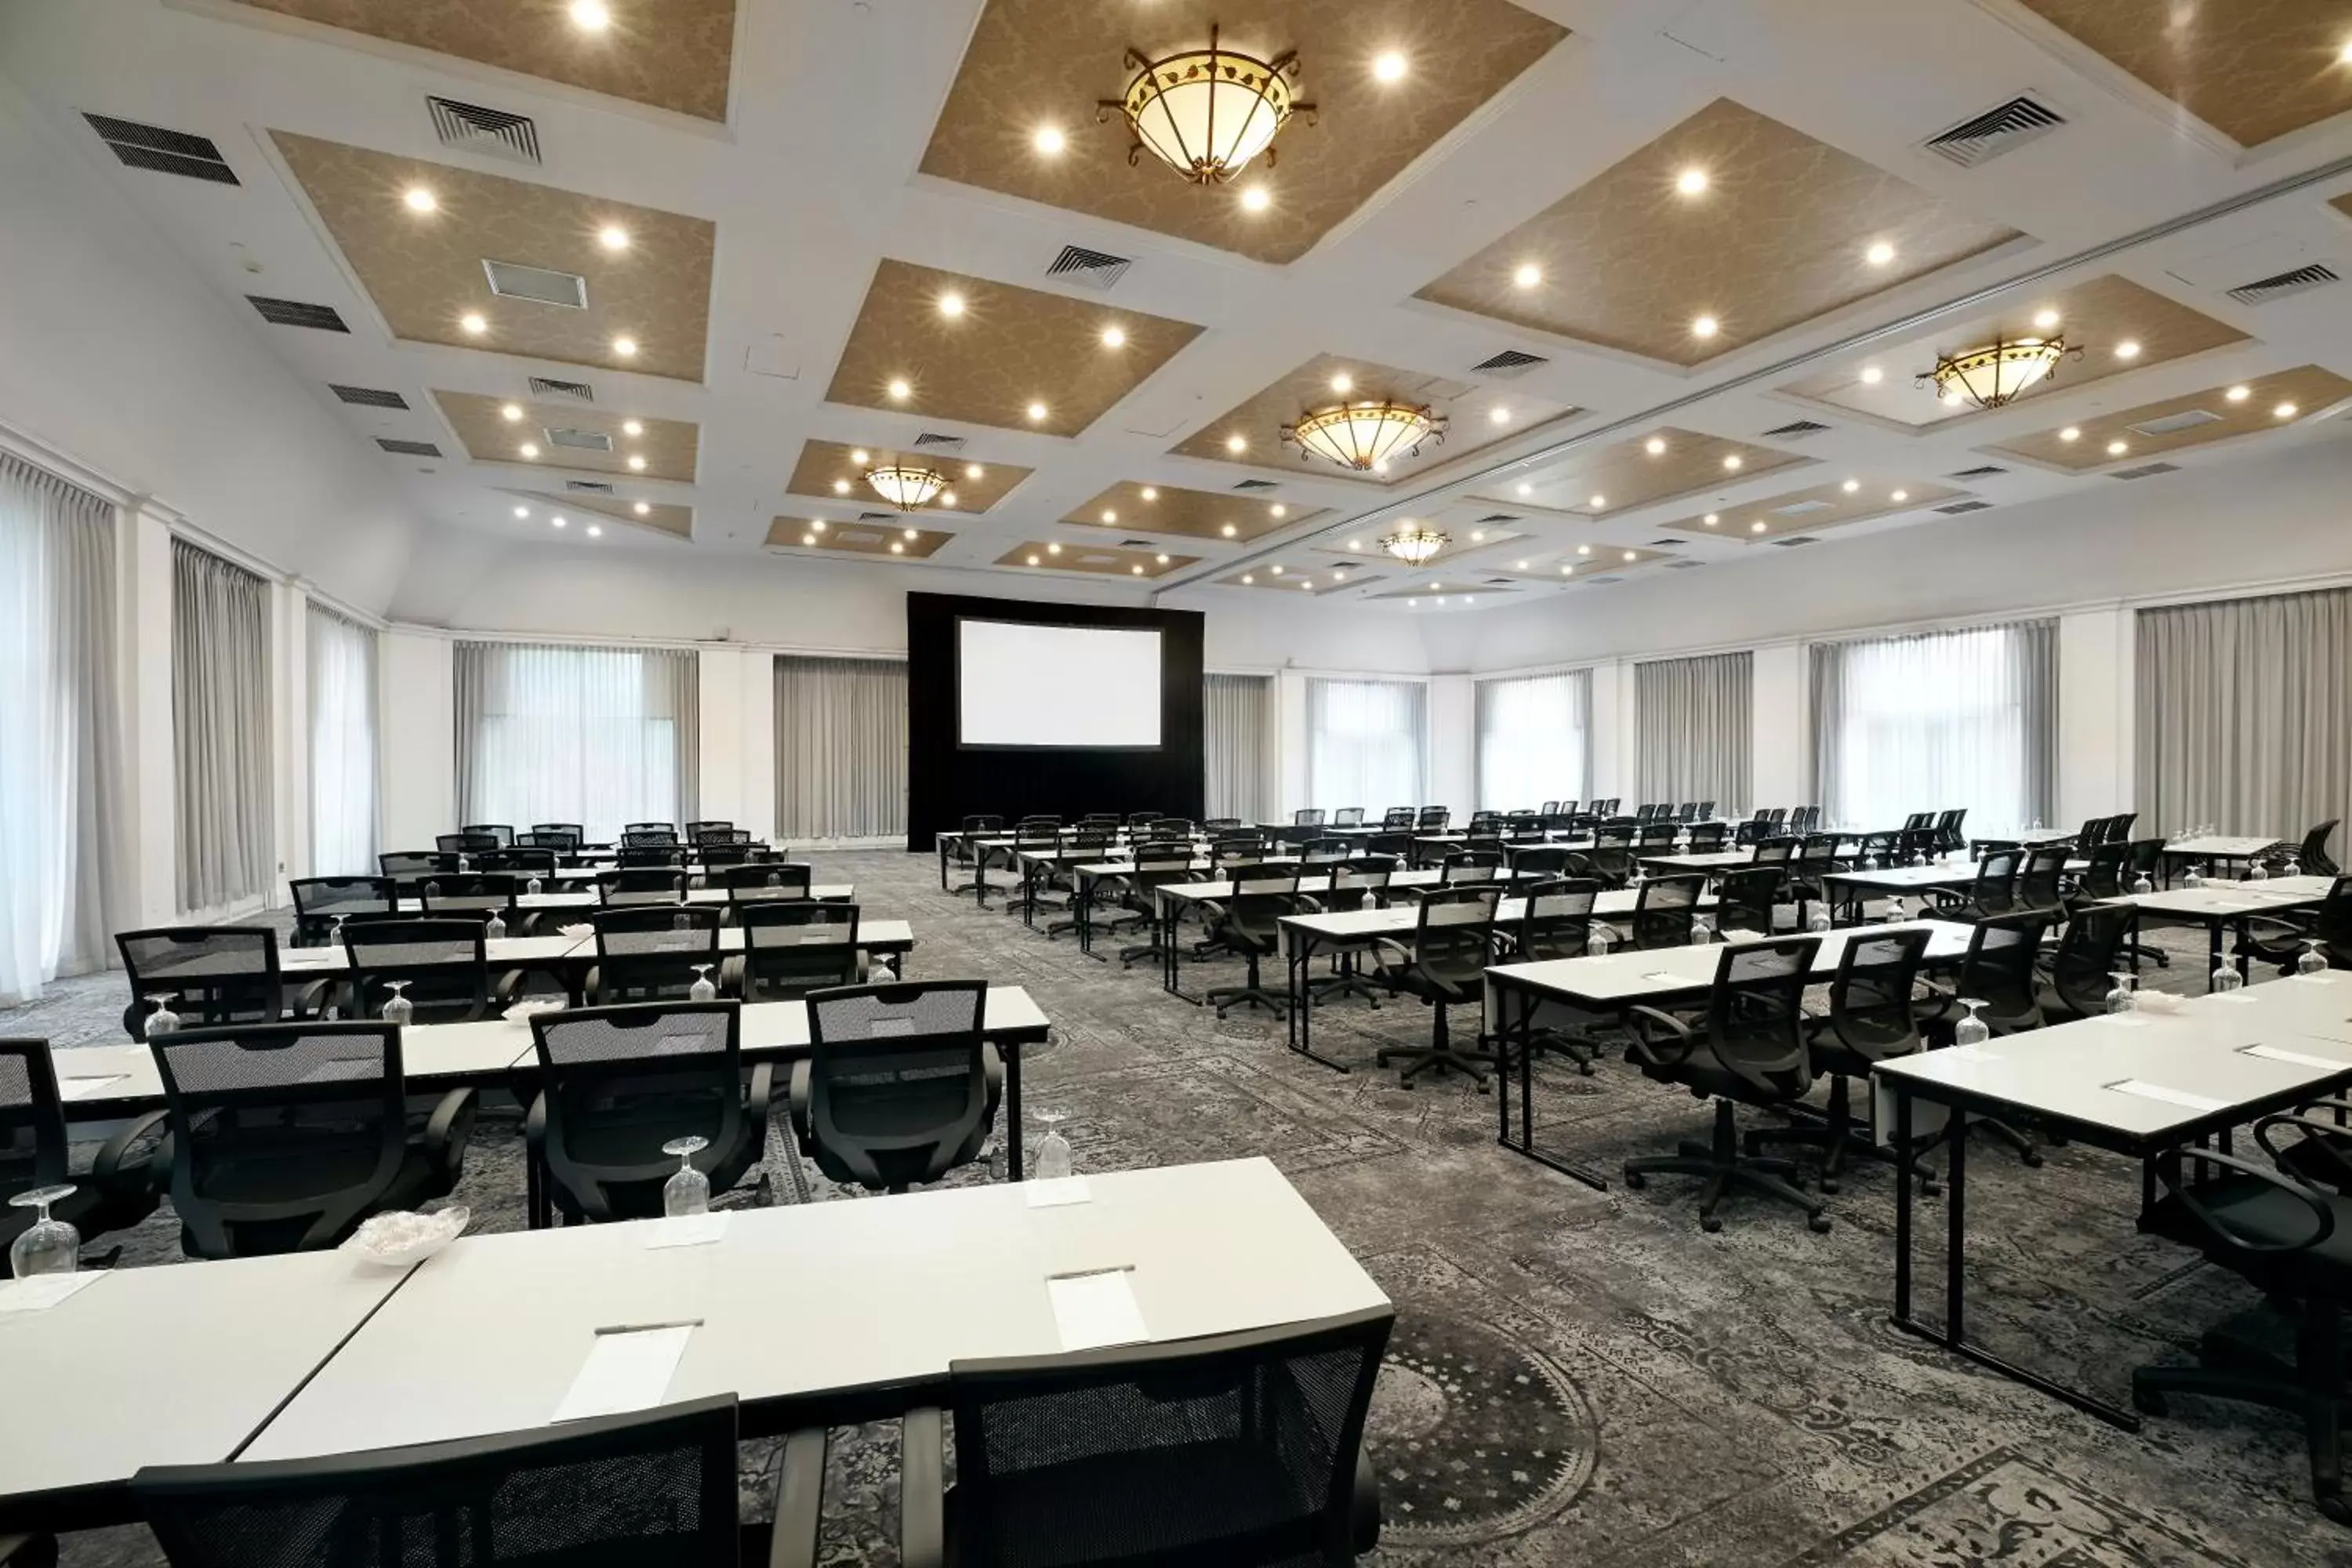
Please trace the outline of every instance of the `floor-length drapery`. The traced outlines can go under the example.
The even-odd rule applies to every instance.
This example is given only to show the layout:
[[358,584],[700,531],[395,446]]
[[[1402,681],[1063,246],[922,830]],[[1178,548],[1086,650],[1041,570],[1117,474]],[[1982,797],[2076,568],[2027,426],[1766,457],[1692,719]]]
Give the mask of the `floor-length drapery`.
[[906,830],[908,733],[907,670],[903,660],[778,655],[773,661],[777,833],[788,841],[903,838]]
[[[2239,598],[2140,610],[2137,618],[2135,752],[2138,832],[2164,834],[2205,824],[2231,835],[2271,835],[2292,839],[2327,818],[2352,817],[2352,589]],[[2339,862],[2347,858],[2341,829],[2332,846]]]
[[1583,669],[1559,674],[1482,680],[1475,687],[1477,809],[1507,810],[1538,808],[1546,801],[1586,798],[1590,794],[1590,725],[1591,670]]
[[1309,803],[1326,811],[1361,805],[1375,821],[1390,806],[1423,804],[1426,723],[1425,687],[1420,682],[1309,679],[1307,683]]
[[116,731],[113,507],[104,499],[9,455],[0,453],[0,1005],[37,999],[47,979],[106,966],[111,960],[112,894],[123,814],[119,739]]
[[313,875],[361,875],[375,871],[378,784],[377,633],[314,602],[307,615],[307,699],[310,713],[310,869]]
[[1211,673],[1204,677],[1204,816],[1213,819],[1231,817],[1249,824],[1265,820],[1266,733],[1271,677]]
[[504,823],[521,828],[535,821],[580,822],[593,840],[610,840],[630,820],[682,823],[696,816],[698,760],[698,658],[692,650],[619,648],[461,641],[454,647],[456,727],[460,811],[465,821]]
[[1717,802],[1719,810],[1748,804],[1750,791],[1753,721],[1751,655],[1742,652],[1643,662],[1635,666],[1636,733],[1636,791],[1642,802]]
[[179,902],[184,911],[212,910],[269,892],[274,862],[269,659],[269,586],[261,577],[180,538],[173,541],[173,676]]

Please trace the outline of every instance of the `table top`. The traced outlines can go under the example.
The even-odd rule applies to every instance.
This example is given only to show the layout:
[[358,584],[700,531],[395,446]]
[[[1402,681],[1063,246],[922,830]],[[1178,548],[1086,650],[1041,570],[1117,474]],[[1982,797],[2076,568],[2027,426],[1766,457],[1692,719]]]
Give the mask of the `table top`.
[[[1161,884],[1153,890],[1178,902],[1223,899],[1233,896],[1235,884],[1230,880]],[[1439,886],[1444,874],[1441,868],[1396,868],[1382,886],[1388,889]],[[1330,889],[1332,878],[1328,875],[1301,875],[1297,879],[1299,892],[1311,894]],[[1508,871],[1498,868],[1490,880],[1506,881],[1517,878],[1532,880],[1541,879],[1538,873]],[[1286,880],[1287,877],[1278,875],[1264,880]]]
[[2334,879],[2321,876],[2299,876],[2252,882],[2230,881],[2196,889],[2178,888],[2122,896],[2104,902],[2133,904],[2144,912],[2179,919],[2228,921],[2265,913],[2316,905],[2326,899]]
[[[593,932],[575,935],[559,932],[536,936],[496,939],[486,942],[487,960],[493,971],[571,962],[593,963],[598,954]],[[346,973],[349,966],[347,951],[341,946],[280,949],[280,973],[289,976]],[[858,946],[868,951],[907,951],[913,946],[911,924],[907,921],[860,919]],[[719,931],[720,952],[733,954],[743,950],[743,928],[723,925]]]
[[[296,1458],[542,1427],[558,1406],[601,1327],[698,1320],[665,1395],[673,1401],[731,1392],[747,1403],[939,1383],[955,1360],[1056,1352],[1060,1344],[1045,1284],[1050,1277],[1125,1267],[1146,1327],[1159,1342],[1245,1331],[1380,1307],[1387,1298],[1274,1166],[1264,1158],[1086,1176],[1088,1202],[1033,1209],[1026,1184],[1003,1184],[832,1203],[729,1212],[723,1236],[709,1245],[647,1249],[648,1221],[463,1237],[425,1266],[247,1447],[247,1460]],[[844,1311],[843,1281],[856,1281],[856,1311]]]
[[[1965,858],[1954,857],[1925,866],[1883,867],[1873,870],[1853,869],[1828,872],[1823,879],[1853,887],[1909,891],[1931,888],[1961,887],[1974,883],[1978,873],[1978,862]],[[2088,860],[2070,859],[2064,863],[2066,871],[2077,874],[2088,868]]]
[[1685,871],[1704,872],[1744,867],[1756,863],[1753,847],[1706,852],[1660,854],[1636,853],[1636,858],[1644,868]]
[[2166,843],[2162,853],[2174,856],[2239,858],[2258,855],[2284,842],[2275,837],[2246,836],[2210,836],[2189,837]]
[[[1420,919],[1420,906],[1409,904],[1384,908],[1340,910],[1279,917],[1277,923],[1329,941],[1375,937],[1412,931]],[[1636,910],[1639,894],[1634,889],[1605,890],[1595,897],[1593,914],[1612,921],[1630,917]],[[1497,902],[1496,924],[1507,926],[1524,917],[1526,900],[1506,897]],[[1717,900],[1711,895],[1703,895],[1696,908],[1704,912],[1717,908]]]
[[[526,910],[594,908],[600,906],[600,895],[593,891],[519,894],[515,900],[517,907]],[[853,901],[855,895],[855,883],[812,885],[809,897],[817,901]],[[730,901],[730,893],[728,889],[689,889],[686,900],[690,903],[724,905]]]
[[[1605,955],[1491,966],[1486,977],[1565,1001],[1595,1005],[1619,1006],[1711,988],[1725,946],[1718,944],[1614,952]],[[1971,928],[1959,923],[1929,920],[1836,930],[1822,934],[1811,972],[1817,982],[1833,976],[1848,940],[1904,929],[1926,929],[1931,935],[1925,960],[1930,963],[1952,963],[1966,954]]]

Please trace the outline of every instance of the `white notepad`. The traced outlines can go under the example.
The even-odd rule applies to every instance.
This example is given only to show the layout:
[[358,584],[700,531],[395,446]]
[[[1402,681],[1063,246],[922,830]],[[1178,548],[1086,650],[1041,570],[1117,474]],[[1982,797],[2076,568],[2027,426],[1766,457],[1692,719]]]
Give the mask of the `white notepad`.
[[1033,1209],[1088,1203],[1091,1196],[1087,1179],[1078,1175],[1056,1179],[1030,1179],[1022,1184],[1027,1205]]
[[728,1213],[720,1212],[687,1216],[667,1217],[653,1224],[645,1245],[648,1249],[698,1246],[718,1242],[725,1234],[729,1218]]
[[0,1312],[40,1311],[52,1308],[105,1277],[105,1270],[92,1270],[69,1273],[43,1275],[0,1283]]
[[2341,1060],[2297,1052],[2281,1047],[2257,1043],[2242,1047],[2241,1054],[2292,1065],[2339,1070],[2350,1065]]
[[599,1332],[551,1421],[559,1423],[649,1408],[662,1403],[672,1376],[694,1330],[691,1324]]
[[1149,1342],[1150,1336],[1131,1288],[1129,1269],[1118,1268],[1076,1275],[1049,1278],[1046,1283],[1063,1351],[1069,1352]]
[[2200,1111],[2217,1111],[2224,1109],[2227,1102],[2144,1080],[2126,1079],[2105,1086],[2112,1090]]
[[59,1082],[60,1099],[67,1100],[79,1100],[95,1096],[111,1085],[123,1081],[129,1075],[116,1074],[95,1077],[72,1077],[62,1079]]

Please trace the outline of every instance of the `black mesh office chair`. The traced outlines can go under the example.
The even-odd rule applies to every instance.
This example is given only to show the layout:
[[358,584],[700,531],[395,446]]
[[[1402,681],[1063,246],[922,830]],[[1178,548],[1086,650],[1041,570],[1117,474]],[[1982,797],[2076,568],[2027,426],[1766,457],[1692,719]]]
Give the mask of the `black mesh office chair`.
[[436,836],[436,847],[440,852],[466,856],[492,851],[501,847],[504,842],[495,833],[462,831],[458,833]]
[[[1741,868],[1724,873],[1718,880],[1716,929],[1727,940],[1759,939],[1774,935],[1778,907],[1785,899],[1786,876],[1781,865],[1763,864]],[[1746,933],[1746,938],[1734,938],[1735,933]]]
[[2276,965],[2282,974],[2293,973],[2308,939],[2316,939],[2331,969],[2352,969],[2352,878],[2338,875],[2317,909],[2303,916],[2262,916],[2249,919],[2242,929],[2238,952],[2250,959]]
[[[0,1038],[0,1204],[22,1192],[71,1184],[73,1194],[50,1205],[50,1215],[76,1226],[85,1245],[107,1233],[139,1224],[158,1207],[155,1178],[148,1162],[150,1137],[163,1117],[151,1111],[117,1131],[97,1152],[87,1173],[72,1172],[63,1104],[48,1041],[36,1038]],[[5,1248],[37,1220],[34,1208],[0,1206],[0,1248]]]
[[1968,847],[1962,827],[1967,808],[1944,809],[1937,816],[1934,825],[1937,854],[1956,854]]
[[[1395,856],[1358,855],[1343,862],[1322,865],[1313,868],[1319,890],[1300,895],[1297,903],[1300,913],[1348,912],[1388,907],[1390,885],[1399,863]],[[1307,991],[1310,1005],[1320,1005],[1350,995],[1361,996],[1376,1010],[1387,993],[1366,977],[1359,966],[1359,951],[1349,947],[1336,956],[1333,972],[1308,981]]]
[[1373,978],[1392,990],[1418,996],[1433,1008],[1432,1035],[1427,1046],[1381,1047],[1376,1053],[1376,1066],[1404,1060],[1399,1081],[1409,1088],[1422,1072],[1462,1070],[1474,1078],[1483,1091],[1494,1056],[1474,1038],[1468,1048],[1454,1046],[1450,1030],[1449,1008],[1458,1005],[1483,1005],[1483,972],[1494,961],[1496,914],[1504,889],[1491,883],[1430,890],[1423,896],[1410,944],[1383,937],[1373,947],[1379,962]]
[[173,1032],[150,1041],[166,1094],[171,1196],[187,1256],[215,1259],[338,1247],[373,1213],[415,1207],[451,1191],[460,1176],[476,1110],[475,1091],[460,1088],[443,1096],[416,1138],[409,1137],[399,1028],[377,1021],[247,1025]]
[[1605,823],[1595,829],[1593,847],[1586,853],[1595,874],[1611,889],[1623,888],[1630,881],[1634,870],[1633,853],[1634,832],[1631,827]]
[[1564,873],[1570,851],[1566,846],[1537,844],[1508,847],[1505,852],[1505,862],[1515,875],[1555,878]]
[[516,831],[510,824],[461,824],[459,832],[468,835],[486,835],[494,839],[499,847],[512,846]]
[[1414,826],[1417,816],[1415,810],[1411,806],[1390,807],[1384,810],[1381,825],[1384,831],[1409,831]]
[[[1975,922],[1968,950],[1948,989],[1931,983],[1926,989],[1942,1004],[1937,1011],[1921,1014],[1922,1026],[1939,1047],[1952,1044],[1954,1027],[1965,1012],[1957,1003],[1964,998],[1985,1004],[1979,1015],[1995,1037],[2037,1028],[2045,1022],[2040,1005],[2040,975],[2037,967],[2042,938],[2053,921],[2050,911],[2030,910],[1985,918]],[[2038,1167],[2042,1160],[2033,1139],[2021,1129],[1990,1118],[1969,1117],[1964,1124],[1969,1135],[1983,1131],[2015,1151],[2025,1166]],[[1955,1115],[1941,1131],[1920,1143],[1922,1150],[1948,1140],[1962,1119]]]
[[174,1568],[594,1568],[656,1563],[664,1568],[730,1568],[756,1563],[804,1568],[815,1562],[824,1435],[799,1434],[787,1445],[771,1527],[739,1523],[738,1416],[733,1394],[509,1434],[310,1459],[142,1468],[131,1479],[132,1499]]
[[1211,938],[1244,958],[1247,971],[1243,984],[1214,987],[1203,994],[1221,1019],[1233,1005],[1261,1006],[1281,1017],[1288,1013],[1287,997],[1265,987],[1261,981],[1261,961],[1276,953],[1281,946],[1279,918],[1300,911],[1299,877],[1295,871],[1257,869],[1239,873],[1226,899],[1201,901],[1197,907]]
[[344,1017],[374,1020],[392,994],[393,983],[404,983],[415,1024],[478,1021],[511,1005],[521,994],[523,973],[518,968],[494,973],[488,964],[483,922],[461,917],[454,920],[407,920],[346,923],[343,929],[347,970],[340,1003]]
[[397,910],[395,881],[389,877],[355,875],[293,879],[288,883],[296,912],[292,946],[319,946],[331,943],[337,919],[387,919]]
[[584,825],[577,823],[551,822],[533,823],[531,832],[541,834],[567,834],[572,837],[575,848],[587,838]]
[[1417,832],[1433,833],[1444,831],[1450,819],[1450,808],[1439,806],[1424,806],[1419,811],[1415,823]]
[[676,844],[662,843],[639,846],[625,846],[615,851],[615,866],[621,869],[683,868],[686,863],[686,851]]
[[1814,1080],[1801,1004],[1819,947],[1819,938],[1804,935],[1721,948],[1715,980],[1703,1016],[1682,1016],[1651,1006],[1634,1006],[1626,1015],[1633,1039],[1628,1058],[1651,1079],[1685,1086],[1696,1099],[1714,1100],[1715,1113],[1712,1142],[1682,1142],[1674,1155],[1639,1156],[1624,1162],[1626,1186],[1639,1190],[1654,1173],[1703,1177],[1699,1215],[1703,1230],[1720,1230],[1720,1201],[1734,1189],[1777,1199],[1803,1208],[1814,1231],[1828,1231],[1831,1223],[1821,1202],[1794,1184],[1791,1161],[1745,1156],[1737,1145],[1735,1105],[1782,1108],[1803,1098]]
[[1366,815],[1366,808],[1359,806],[1339,808],[1333,815],[1330,825],[1337,826],[1355,826],[1363,825]]
[[730,820],[711,819],[690,821],[684,825],[684,839],[689,845],[700,845],[706,843],[725,843],[733,841],[734,825]]
[[1319,826],[1325,825],[1326,814],[1324,810],[1317,808],[1300,808],[1293,812],[1293,826]]
[[2026,851],[2014,885],[2015,908],[2059,911],[2063,907],[2062,886],[2065,866],[2070,857],[2069,847],[2063,844],[2053,846],[2038,846]]
[[1725,847],[1729,831],[1727,825],[1718,822],[1701,822],[1688,829],[1685,847],[1688,853],[1720,853]]
[[510,872],[466,872],[441,877],[424,889],[420,900],[425,917],[436,919],[465,917],[485,921],[493,914],[498,915],[511,934],[521,935],[522,918],[516,901],[520,890],[520,879]]
[[517,834],[515,841],[516,847],[544,848],[561,855],[573,854],[579,850],[583,837],[582,831],[575,826],[542,826]]
[[1306,841],[1300,847],[1301,863],[1311,866],[1327,866],[1348,859],[1354,850],[1350,839],[1340,837],[1320,837]]
[[1381,1523],[1374,1468],[1362,1446],[1363,1426],[1395,1312],[1386,1306],[1321,1321],[1168,1343],[1018,1359],[954,1362],[949,1369],[957,1474],[952,1494],[944,1490],[941,1412],[918,1409],[903,1424],[901,1563],[908,1568],[1065,1568],[1195,1564],[1225,1568],[1337,1568],[1374,1549]]
[[[1564,879],[1524,883],[1515,891],[1521,903],[1517,920],[1503,921],[1497,930],[1507,946],[1507,962],[1517,963],[1582,958],[1589,953],[1595,903],[1603,888],[1593,879]],[[1596,1020],[1540,1026],[1530,1032],[1530,1048],[1566,1056],[1583,1076],[1591,1076],[1601,1048],[1591,1034]],[[1555,1005],[1550,1013],[1564,1016],[1566,1008]],[[1513,1043],[1497,1036],[1498,1048]]]
[[2056,947],[2039,961],[2042,978],[2036,993],[2041,1013],[2047,1023],[2069,1022],[2104,1014],[2112,975],[2130,967],[2129,941],[2134,923],[2134,910],[2126,904],[2091,904],[2076,908],[2067,920]]
[[1140,928],[1151,940],[1120,947],[1118,955],[1123,969],[1140,959],[1162,960],[1166,953],[1160,941],[1159,913],[1154,889],[1166,884],[1192,879],[1193,849],[1188,839],[1150,841],[1138,846],[1128,872],[1102,879],[1097,889],[1097,898],[1112,914],[1100,929],[1108,933]]
[[1705,875],[1691,874],[1650,879],[1640,885],[1630,923],[1633,946],[1643,950],[1688,945],[1692,940],[1698,904],[1707,884]]
[[2335,877],[2341,869],[2327,850],[2327,844],[2340,819],[2332,818],[2313,826],[2306,832],[2296,853],[2296,858],[2304,874]]
[[510,874],[520,883],[532,877],[540,878],[543,883],[554,876],[557,865],[557,852],[551,848],[525,846],[489,851],[473,858],[473,866],[481,872]]
[[1834,909],[1834,888],[1827,879],[1841,868],[1836,858],[1837,839],[1834,835],[1809,834],[1800,840],[1787,863],[1787,892],[1796,905],[1800,924],[1809,923],[1808,906],[1818,903],[1827,910]]
[[790,1000],[821,989],[863,984],[868,970],[859,946],[860,907],[847,902],[762,900],[742,908],[742,953],[727,961],[728,979],[722,989],[749,1002]]
[[659,1216],[663,1185],[679,1168],[678,1157],[662,1152],[663,1143],[687,1136],[703,1136],[707,1145],[688,1157],[716,1194],[733,1188],[762,1158],[773,1068],[765,1061],[750,1068],[748,1089],[740,1058],[740,1005],[729,1000],[706,1003],[669,1002],[534,1014],[530,1018],[541,1088],[526,1120],[527,1145],[546,1173],[543,1196],[569,1223]]
[[680,905],[599,909],[589,916],[595,931],[596,961],[583,978],[583,992],[591,1005],[606,1006],[627,1003],[650,1003],[688,997],[700,965],[716,986],[721,980],[719,907]]
[[960,836],[950,850],[950,862],[959,868],[974,874],[971,879],[952,884],[946,890],[953,894],[978,888],[977,872],[982,862],[982,852],[971,842],[975,837],[1000,835],[1004,828],[1002,816],[991,814],[966,815],[960,823]]
[[381,852],[377,858],[381,875],[394,880],[404,894],[412,896],[425,883],[444,875],[455,875],[458,869],[458,854],[432,851]]
[[791,1118],[799,1148],[830,1180],[899,1194],[978,1159],[987,1146],[1003,1094],[1003,1068],[996,1049],[982,1039],[987,986],[985,981],[929,981],[851,987],[815,993],[808,1000],[811,1056],[793,1068],[790,1088]]
[[652,904],[686,903],[688,879],[682,868],[629,868],[603,873],[595,880],[600,906],[609,908]]
[[150,996],[169,995],[184,1027],[316,1017],[329,998],[329,982],[319,978],[290,984],[281,978],[274,931],[263,926],[190,926],[119,932],[115,938],[132,996],[121,1017],[125,1031],[132,1040],[144,1040]]
[[675,842],[677,836],[677,825],[670,822],[646,821],[624,824],[624,838],[634,834],[649,838],[667,837]]
[[1202,830],[1212,837],[1223,834],[1240,831],[1244,826],[1238,817],[1208,817],[1201,823]]
[[1974,880],[1965,893],[1942,889],[1935,889],[1936,918],[1954,921],[1977,921],[2017,913],[2016,878],[2024,858],[2021,849],[1989,849],[1978,861]]
[[1893,1155],[1872,1142],[1867,1118],[1858,1124],[1853,1111],[1850,1080],[1868,1081],[1874,1065],[1925,1049],[1915,992],[1932,932],[1917,926],[1902,929],[1857,931],[1846,939],[1829,992],[1827,1015],[1808,1017],[1805,1023],[1812,1070],[1832,1079],[1826,1118],[1819,1124],[1751,1130],[1743,1140],[1750,1155],[1772,1144],[1794,1144],[1821,1150],[1818,1185],[1822,1193],[1837,1193],[1848,1160],[1856,1156],[1891,1162]]

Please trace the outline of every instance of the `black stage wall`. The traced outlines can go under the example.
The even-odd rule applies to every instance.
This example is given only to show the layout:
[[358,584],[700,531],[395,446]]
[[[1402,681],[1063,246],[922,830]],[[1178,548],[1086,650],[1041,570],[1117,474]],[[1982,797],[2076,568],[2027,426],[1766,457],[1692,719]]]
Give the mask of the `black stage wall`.
[[[1090,811],[1156,811],[1197,820],[1203,805],[1203,615],[1194,612],[1085,605],[912,593],[908,594],[908,848],[930,851],[935,832],[955,828],[965,815],[992,812],[1011,821],[1026,813],[1054,813],[1071,819]],[[1124,629],[1158,628],[1161,633],[1161,746],[1156,750],[1027,749],[1013,750],[962,749],[959,746],[958,619],[961,617],[1043,625]]]

